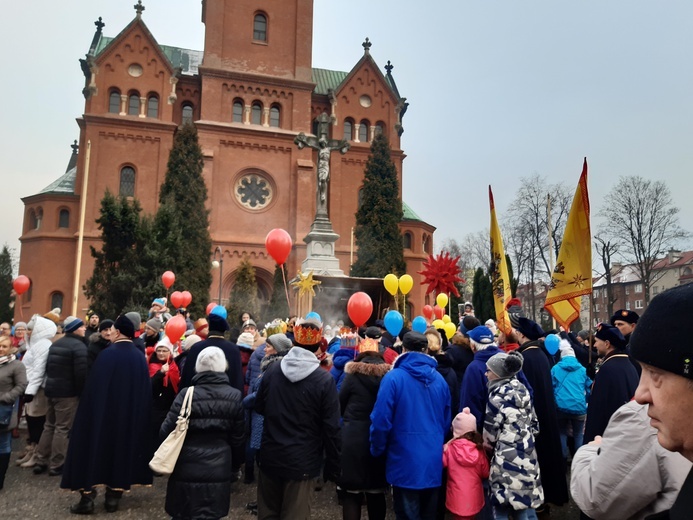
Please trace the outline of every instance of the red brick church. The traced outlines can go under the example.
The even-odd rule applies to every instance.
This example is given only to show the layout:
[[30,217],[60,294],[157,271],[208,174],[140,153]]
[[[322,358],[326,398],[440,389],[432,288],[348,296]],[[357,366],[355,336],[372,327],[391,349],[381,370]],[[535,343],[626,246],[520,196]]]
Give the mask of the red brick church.
[[[405,155],[400,145],[406,102],[397,89],[389,63],[381,70],[370,54],[370,43],[366,40],[362,57],[349,72],[312,68],[313,0],[202,0],[202,21],[205,25],[204,51],[190,50],[160,44],[146,27],[144,7],[138,2],[135,18],[114,37],[104,36],[101,18],[95,23],[96,31],[82,65],[85,103],[83,115],[78,118],[79,136],[65,173],[40,192],[22,199],[25,205],[19,272],[31,278],[31,290],[21,298],[23,317],[62,306],[64,316],[72,312],[81,216],[85,219],[77,301],[79,314],[89,307],[81,288],[94,268],[89,246],[99,247],[100,233],[95,222],[105,190],[140,200],[144,213],[155,213],[175,130],[189,120],[196,125],[205,160],[204,173],[209,195],[210,231],[214,246],[209,258],[223,259],[222,270],[214,269],[210,298],[227,300],[240,261],[245,254],[255,266],[260,298],[269,300],[275,263],[263,247],[266,234],[276,226],[288,230],[295,244],[287,265],[290,276],[298,272],[307,253],[303,238],[307,235],[316,212],[316,154],[309,147],[300,151],[293,141],[300,132],[315,133],[315,119],[324,112],[330,116],[330,138],[349,140],[350,148],[346,154],[332,153],[328,208],[334,231],[340,235],[334,250],[343,271],[348,274],[352,255],[350,239],[371,140],[377,131],[387,133],[402,187],[402,166]],[[402,227],[408,271],[417,280],[422,261],[432,251],[434,227],[422,221],[405,203]],[[410,313],[420,314],[426,288],[416,283],[408,299]]]

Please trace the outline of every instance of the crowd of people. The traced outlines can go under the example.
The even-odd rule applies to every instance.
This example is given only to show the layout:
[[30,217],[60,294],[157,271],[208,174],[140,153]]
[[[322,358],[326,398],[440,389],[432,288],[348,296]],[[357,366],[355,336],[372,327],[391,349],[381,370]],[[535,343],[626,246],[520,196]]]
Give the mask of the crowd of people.
[[[105,510],[117,511],[124,491],[154,482],[149,462],[161,442],[175,429],[188,391],[192,391],[190,419],[184,445],[168,480],[164,510],[174,519],[218,519],[228,515],[235,480],[257,485],[257,501],[246,506],[261,519],[308,519],[315,487],[334,482],[344,520],[359,520],[365,506],[370,520],[384,520],[390,492],[397,519],[535,519],[572,498],[587,519],[688,518],[691,492],[684,498],[682,489],[692,491],[693,434],[688,433],[686,408],[678,409],[677,400],[693,401],[693,347],[683,333],[684,318],[693,308],[693,284],[657,295],[641,320],[635,312],[623,309],[590,332],[547,331],[524,315],[519,299],[508,303],[511,328],[499,331],[492,319],[482,325],[468,306],[452,338],[431,326],[423,333],[405,329],[392,336],[380,320],[358,330],[336,323],[325,324],[316,314],[261,322],[245,311],[234,324],[217,312],[193,321],[183,308],[188,330],[173,342],[164,332],[171,315],[165,298],[156,298],[146,318],[134,311],[107,320],[90,311],[86,317],[60,317],[60,308],[31,318],[28,323],[0,324],[0,490],[11,459],[12,436],[20,436],[19,420],[26,420],[26,446],[13,461],[37,475],[60,477],[60,487],[81,493],[71,513],[93,514],[98,491],[103,488]],[[556,353],[547,347],[548,333],[561,336]]]

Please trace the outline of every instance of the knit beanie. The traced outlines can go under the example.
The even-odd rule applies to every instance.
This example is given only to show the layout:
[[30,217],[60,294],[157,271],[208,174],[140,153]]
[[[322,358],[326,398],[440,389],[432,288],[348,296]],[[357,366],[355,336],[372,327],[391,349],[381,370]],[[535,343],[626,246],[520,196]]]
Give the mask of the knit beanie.
[[114,324],[114,321],[109,319],[105,319],[105,320],[100,321],[98,329],[99,333],[106,329],[110,329]]
[[210,314],[208,317],[209,327],[209,332],[213,331],[215,332],[222,333],[229,330],[229,325],[226,319],[218,315],[214,314]]
[[163,322],[159,319],[155,318],[151,319],[146,322],[146,326],[152,328],[156,333],[160,332],[163,325]]
[[460,438],[466,433],[473,431],[477,431],[477,423],[476,418],[470,411],[470,407],[465,407],[462,412],[456,415],[452,423],[452,429],[454,438]]
[[252,348],[254,341],[254,335],[248,332],[244,332],[239,335],[239,336],[236,342],[237,345]]
[[192,334],[186,338],[182,343],[181,345],[181,349],[182,351],[186,351],[190,349],[193,345],[201,341],[201,337],[195,334]]
[[73,316],[68,316],[64,321],[63,328],[64,333],[72,333],[76,331],[85,324],[81,319]]
[[60,317],[61,309],[59,308],[55,308],[43,315],[43,317],[48,319],[52,321],[57,325],[58,325],[60,321]]
[[574,350],[571,346],[569,340],[561,339],[559,346],[559,350],[561,355],[561,359],[568,357],[576,357]]
[[512,351],[508,353],[501,352],[496,354],[489,359],[486,364],[488,369],[502,379],[513,377],[522,369],[523,363],[523,357],[518,351]]
[[285,354],[291,349],[293,345],[291,341],[285,334],[281,333],[277,333],[272,335],[267,338],[267,344],[273,347],[278,354]]
[[125,314],[125,316],[130,320],[133,325],[135,331],[140,330],[140,325],[142,320],[141,316],[138,312],[134,311],[132,311]]
[[227,361],[223,351],[218,347],[214,346],[210,346],[204,348],[199,354],[196,361],[195,369],[196,373],[204,372],[208,371],[213,372],[225,372],[227,367]]
[[693,284],[689,284],[670,289],[654,297],[643,314],[639,319],[630,341],[630,353],[636,360],[677,375],[693,379],[693,341],[688,333],[688,321],[693,314]]
[[25,322],[19,321],[21,322],[17,322],[14,326],[15,331],[19,328],[24,328],[26,331],[27,327],[27,325]]

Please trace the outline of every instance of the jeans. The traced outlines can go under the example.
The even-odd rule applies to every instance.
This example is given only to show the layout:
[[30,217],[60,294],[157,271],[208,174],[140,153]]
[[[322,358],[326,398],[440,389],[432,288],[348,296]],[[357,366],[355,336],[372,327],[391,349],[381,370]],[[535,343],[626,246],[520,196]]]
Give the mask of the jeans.
[[567,459],[568,453],[567,440],[568,434],[572,428],[575,452],[583,445],[584,430],[586,415],[578,415],[570,414],[558,411],[560,437],[563,457]]
[[432,520],[436,518],[439,487],[422,489],[410,489],[393,486],[393,502],[395,514],[397,520]]
[[538,520],[535,509],[514,510],[508,507],[493,506],[494,515],[494,519],[499,520],[509,520],[509,514],[512,513],[514,520]]
[[12,434],[10,429],[6,431],[0,432],[0,455],[7,454],[11,453],[11,440],[12,440],[11,436]]

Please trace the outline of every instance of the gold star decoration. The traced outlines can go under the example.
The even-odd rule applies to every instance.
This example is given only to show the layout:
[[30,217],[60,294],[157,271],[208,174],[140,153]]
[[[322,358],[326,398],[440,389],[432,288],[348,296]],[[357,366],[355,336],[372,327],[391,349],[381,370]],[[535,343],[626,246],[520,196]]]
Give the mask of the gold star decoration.
[[579,274],[574,276],[572,283],[576,288],[580,289],[585,286],[586,279],[581,275]]
[[299,296],[303,296],[309,293],[313,296],[315,296],[314,286],[321,284],[321,282],[313,279],[313,272],[312,270],[306,275],[305,275],[299,271],[298,274],[298,280],[290,284],[299,289]]

